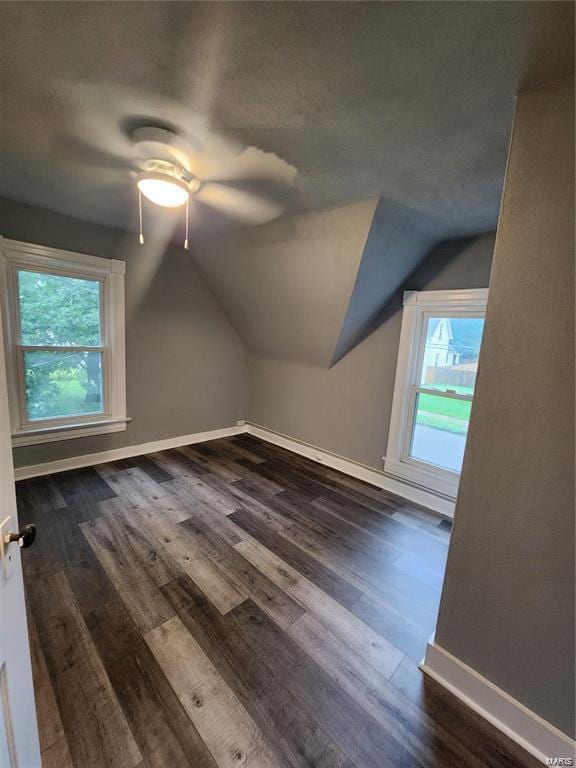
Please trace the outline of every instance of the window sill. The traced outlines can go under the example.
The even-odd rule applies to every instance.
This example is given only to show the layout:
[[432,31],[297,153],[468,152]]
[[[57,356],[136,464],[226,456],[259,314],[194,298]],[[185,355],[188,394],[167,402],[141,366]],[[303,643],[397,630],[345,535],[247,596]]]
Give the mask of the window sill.
[[460,474],[446,471],[429,466],[409,463],[387,456],[384,466],[385,473],[397,479],[427,491],[443,497],[451,501],[455,501],[457,495],[460,478]]
[[23,430],[12,435],[12,448],[66,440],[124,431],[130,418],[101,421],[55,427]]

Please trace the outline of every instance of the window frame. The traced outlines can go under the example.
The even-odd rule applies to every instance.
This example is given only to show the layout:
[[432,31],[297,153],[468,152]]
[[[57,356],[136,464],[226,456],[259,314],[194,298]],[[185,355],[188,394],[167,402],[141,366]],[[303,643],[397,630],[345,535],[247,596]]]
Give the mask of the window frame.
[[[0,237],[0,251],[2,278],[2,311],[5,342],[9,403],[13,446],[23,446],[126,430],[125,315],[124,279],[125,273],[125,262],[7,239]],[[20,343],[20,321],[18,283],[19,270],[39,272],[65,277],[98,281],[100,286],[100,317],[101,333],[100,346],[61,347],[49,345],[28,345]],[[51,351],[61,349],[72,351],[92,351],[101,352],[103,412],[33,420],[28,419],[25,386],[24,351]]]
[[386,473],[452,500],[456,498],[461,473],[428,463],[410,456],[410,450],[415,420],[416,403],[419,392],[468,401],[473,401],[473,396],[452,393],[448,395],[422,387],[420,380],[424,355],[428,318],[433,317],[485,317],[488,289],[463,289],[465,290],[409,291],[404,293],[402,322],[387,450],[384,465]]

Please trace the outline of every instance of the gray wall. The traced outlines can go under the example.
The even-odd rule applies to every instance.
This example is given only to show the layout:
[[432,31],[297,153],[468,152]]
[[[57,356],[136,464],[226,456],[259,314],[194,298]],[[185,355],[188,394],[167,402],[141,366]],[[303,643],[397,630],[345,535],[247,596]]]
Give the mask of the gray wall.
[[168,248],[165,243],[148,241],[143,249],[137,244],[137,236],[90,224],[9,201],[0,200],[0,233],[7,237],[111,258],[124,259],[127,263],[126,285],[127,411],[132,420],[124,432],[19,448],[14,451],[15,465],[21,466],[234,425],[237,419],[245,417],[247,397],[247,359],[243,344],[199,274],[189,253],[179,248]]
[[574,584],[574,107],[573,84],[525,94],[519,98],[496,246],[480,366],[435,642],[564,732],[574,734]]
[[250,421],[382,470],[382,458],[385,454],[390,418],[401,323],[402,290],[424,290],[488,287],[494,235],[485,235],[473,241],[453,241],[434,250],[397,293],[381,318],[379,328],[330,369],[302,363],[261,357],[252,361],[248,417]]
[[259,356],[281,355],[285,359],[328,366],[332,358],[369,232],[377,202],[375,198],[369,201],[352,204],[334,209],[284,218],[264,226],[234,232],[232,236],[201,243],[195,257],[207,284],[211,286],[252,354]]

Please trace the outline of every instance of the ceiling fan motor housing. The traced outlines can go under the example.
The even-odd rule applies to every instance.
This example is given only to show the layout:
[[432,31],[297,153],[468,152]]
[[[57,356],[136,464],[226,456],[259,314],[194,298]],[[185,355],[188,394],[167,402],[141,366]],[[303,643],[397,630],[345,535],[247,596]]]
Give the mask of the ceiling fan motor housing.
[[190,194],[197,192],[201,185],[200,181],[190,173],[186,144],[180,136],[171,130],[154,126],[143,126],[134,130],[130,136],[140,160],[140,172],[137,179],[155,179],[172,182],[186,188]]
[[201,185],[199,180],[186,170],[169,161],[154,158],[150,158],[142,163],[142,168],[137,178],[139,182],[142,179],[156,179],[162,181],[168,181],[184,188],[191,194],[197,192]]

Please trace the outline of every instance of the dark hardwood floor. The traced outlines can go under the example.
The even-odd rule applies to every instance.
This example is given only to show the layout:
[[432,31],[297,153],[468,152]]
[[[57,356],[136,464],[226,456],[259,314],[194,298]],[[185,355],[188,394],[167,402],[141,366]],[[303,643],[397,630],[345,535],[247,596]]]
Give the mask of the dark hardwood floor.
[[38,525],[36,545],[23,554],[44,768],[233,768],[388,768],[468,766],[475,768],[537,766],[536,762],[432,682],[424,682],[417,665],[434,628],[450,528],[437,517],[399,498],[247,435],[17,483],[20,520]]

